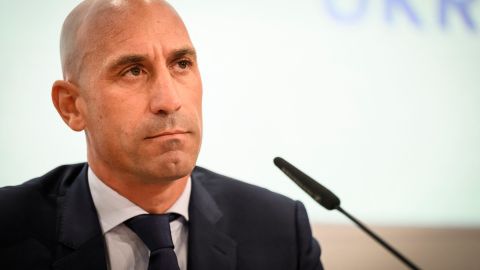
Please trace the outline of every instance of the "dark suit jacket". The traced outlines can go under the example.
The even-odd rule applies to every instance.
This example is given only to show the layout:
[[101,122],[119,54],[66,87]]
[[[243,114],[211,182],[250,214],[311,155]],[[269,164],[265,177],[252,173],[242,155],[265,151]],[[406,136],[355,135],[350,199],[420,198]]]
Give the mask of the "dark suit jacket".
[[[306,269],[321,269],[319,245],[312,237],[307,215],[302,204],[264,189],[222,176],[197,166],[192,174],[192,190],[189,208],[188,270],[217,270]],[[81,164],[61,166],[38,178],[29,181],[19,186],[0,188],[0,269],[106,269],[106,249],[97,214],[90,193],[87,180],[87,164]]]

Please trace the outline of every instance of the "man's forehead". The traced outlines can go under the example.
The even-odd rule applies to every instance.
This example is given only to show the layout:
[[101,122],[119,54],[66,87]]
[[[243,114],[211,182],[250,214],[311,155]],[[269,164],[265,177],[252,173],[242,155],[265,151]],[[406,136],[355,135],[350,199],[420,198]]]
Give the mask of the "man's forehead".
[[194,55],[195,51],[188,35],[187,31],[182,31],[176,27],[172,27],[172,24],[164,25],[158,23],[161,27],[155,27],[155,23],[128,22],[129,20],[120,22],[113,28],[102,32],[97,30],[97,34],[91,36],[91,38],[84,47],[86,52],[85,56],[92,56],[94,60],[100,60],[105,64],[124,55],[142,55],[150,59],[156,58],[160,56],[167,58],[167,57],[180,51]]
[[[71,60],[78,61],[78,68],[84,67],[84,61],[88,59],[105,60],[105,56],[121,49],[126,52],[137,54],[144,54],[152,48],[152,44],[157,43],[156,47],[162,47],[161,52],[172,50],[187,46],[193,47],[184,24],[174,9],[166,1],[156,0],[88,0],[78,6],[69,16],[66,21],[66,25],[78,23],[78,27],[66,27],[62,33],[62,48],[66,57],[62,57],[63,65],[70,55]],[[144,51],[134,51],[138,48]],[[72,35],[68,33],[76,33]]]

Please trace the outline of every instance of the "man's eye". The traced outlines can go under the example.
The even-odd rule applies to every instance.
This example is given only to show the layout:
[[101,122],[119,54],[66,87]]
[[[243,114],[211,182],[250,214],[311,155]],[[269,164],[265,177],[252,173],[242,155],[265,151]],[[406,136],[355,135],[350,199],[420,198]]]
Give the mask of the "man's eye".
[[192,65],[192,63],[188,60],[181,60],[177,62],[178,67],[181,69],[186,69]]
[[122,70],[121,76],[123,77],[127,76],[128,77],[138,77],[142,75],[147,72],[143,69],[143,67],[139,65],[135,65],[128,68],[123,71]]
[[127,73],[129,73],[134,76],[140,76],[142,73],[142,69],[140,67],[136,66],[131,68],[130,68]]

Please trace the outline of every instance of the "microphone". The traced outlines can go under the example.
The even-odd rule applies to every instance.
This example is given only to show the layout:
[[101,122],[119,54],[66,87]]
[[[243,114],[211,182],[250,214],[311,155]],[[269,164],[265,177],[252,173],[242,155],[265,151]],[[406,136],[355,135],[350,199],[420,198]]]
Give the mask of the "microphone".
[[317,202],[328,210],[338,210],[346,216],[382,246],[392,253],[395,257],[401,261],[411,269],[416,270],[421,269],[409,260],[379,236],[372,231],[350,214],[340,207],[340,199],[332,192],[325,187],[314,180],[291,164],[282,158],[276,157],[274,160],[274,164]]

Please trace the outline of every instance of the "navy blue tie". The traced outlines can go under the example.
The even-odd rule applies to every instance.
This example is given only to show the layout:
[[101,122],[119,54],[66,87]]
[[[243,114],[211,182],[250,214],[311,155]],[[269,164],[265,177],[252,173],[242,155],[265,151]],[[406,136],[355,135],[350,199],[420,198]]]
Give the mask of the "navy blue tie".
[[172,214],[144,214],[131,218],[124,223],[133,231],[134,231],[150,250],[150,255],[148,267],[148,270],[179,270],[176,254],[174,252],[174,247],[171,235],[170,226],[170,222],[179,216]]

